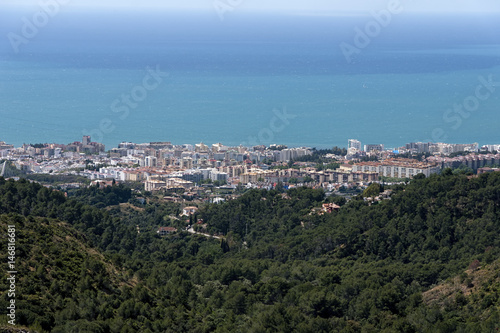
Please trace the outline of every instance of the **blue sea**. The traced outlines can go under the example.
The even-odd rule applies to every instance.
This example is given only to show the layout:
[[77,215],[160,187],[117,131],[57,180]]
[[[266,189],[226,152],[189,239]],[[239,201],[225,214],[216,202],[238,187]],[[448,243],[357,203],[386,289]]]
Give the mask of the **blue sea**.
[[[10,32],[21,34],[23,15],[29,18],[29,12],[20,12],[1,23],[0,60],[0,140],[18,146],[24,143],[67,143],[81,140],[82,135],[90,135],[110,149],[123,141],[141,142],[170,141],[176,144],[221,142],[227,145],[275,143],[323,148],[347,145],[347,139],[358,139],[364,144],[384,144],[388,147],[397,147],[414,141],[441,141],[456,143],[500,144],[500,83],[480,88],[482,99],[475,98],[478,88],[484,80],[500,81],[500,21],[496,17],[476,18],[400,16],[396,18],[348,62],[340,47],[342,42],[354,45],[356,27],[362,28],[372,17],[257,17],[235,13],[222,23],[216,16],[187,16],[138,13],[114,16],[112,21],[109,14],[67,12],[62,11],[15,53],[6,35]],[[156,82],[147,70],[158,69],[163,75]],[[454,104],[465,104],[468,110],[454,111]],[[138,97],[127,104],[121,100],[132,94]],[[145,89],[144,79],[151,87]]]

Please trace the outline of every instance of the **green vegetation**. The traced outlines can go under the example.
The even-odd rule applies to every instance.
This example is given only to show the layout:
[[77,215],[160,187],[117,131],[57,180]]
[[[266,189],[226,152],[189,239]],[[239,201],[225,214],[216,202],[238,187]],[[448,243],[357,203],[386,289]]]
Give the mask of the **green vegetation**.
[[399,154],[395,157],[398,158],[406,158],[415,159],[419,161],[422,161],[431,156],[431,154],[429,153],[405,153],[403,154]]
[[74,175],[50,174],[28,174],[21,176],[27,179],[39,182],[44,184],[59,185],[66,183],[73,183],[90,184],[90,180],[86,177]]
[[325,158],[325,155],[329,154],[340,155],[338,156],[343,156],[347,155],[347,149],[344,148],[334,147],[331,149],[319,149],[313,148],[312,151],[312,155],[303,156],[298,158],[294,159],[294,161],[303,162],[327,163],[331,162],[331,160]]
[[[39,331],[48,331],[53,329],[54,325],[60,326],[56,331],[63,332],[71,331],[71,317],[80,316],[78,328],[91,327],[98,311],[104,317],[108,315],[106,307],[119,291],[120,285],[131,287],[133,286],[125,274],[119,273],[115,267],[89,246],[83,234],[77,232],[66,223],[49,218],[35,217],[26,217],[13,213],[0,216],[2,234],[7,234],[7,224],[16,224],[16,245],[19,254],[17,258],[17,272],[16,313],[16,322],[26,324]],[[2,297],[0,301],[2,308],[7,308],[6,297]],[[7,263],[7,256],[2,250],[1,261]],[[1,291],[8,289],[2,280]],[[96,333],[100,324],[96,324]],[[62,322],[67,324],[56,325]]]
[[453,173],[456,174],[461,174],[472,175],[474,174],[474,170],[473,169],[469,167],[464,164],[462,164],[457,168],[453,170]]
[[[393,177],[379,176],[379,181],[383,182],[396,183],[408,183],[410,180],[410,178],[399,178]],[[419,175],[415,176],[418,177],[418,176]]]
[[373,156],[363,156],[358,159],[362,162],[376,161],[379,161],[379,158],[375,155],[371,155]]
[[382,191],[382,186],[378,183],[371,183],[363,192],[363,197],[375,197],[379,195],[383,190]]
[[227,184],[227,181],[223,180],[219,180],[213,181],[210,179],[204,179],[206,180],[202,180],[200,184],[212,184],[217,187],[220,186],[222,186]]
[[104,163],[98,164],[97,165],[93,164],[93,162],[89,160],[86,160],[86,165],[84,169],[94,171],[98,171],[102,168],[108,167],[108,165]]
[[[326,197],[322,190],[295,188],[288,190],[250,190],[240,197],[220,204],[207,204],[200,207],[199,216],[180,219],[181,206],[171,203],[161,203],[152,196],[140,205],[129,189],[123,186],[93,187],[64,194],[23,180],[17,182],[0,179],[0,214],[2,235],[7,224],[15,224],[17,232],[18,304],[17,323],[42,331],[63,332],[494,332],[499,329],[500,283],[500,173],[491,173],[471,178],[464,174],[454,174],[450,171],[427,178],[419,177],[406,185],[394,185],[392,198],[370,206],[358,194],[349,203],[340,197]],[[220,240],[185,232],[186,220],[194,222],[202,218],[208,233],[225,236]],[[312,213],[325,202],[340,202],[342,210],[329,214]],[[159,226],[174,226],[179,232],[160,238],[155,232]],[[0,284],[2,317],[6,310],[6,283],[4,279]],[[7,261],[3,250],[0,260]]]
[[339,168],[340,166],[340,164],[338,163],[328,163],[324,164],[318,164],[316,167],[317,171],[328,170],[335,170]]

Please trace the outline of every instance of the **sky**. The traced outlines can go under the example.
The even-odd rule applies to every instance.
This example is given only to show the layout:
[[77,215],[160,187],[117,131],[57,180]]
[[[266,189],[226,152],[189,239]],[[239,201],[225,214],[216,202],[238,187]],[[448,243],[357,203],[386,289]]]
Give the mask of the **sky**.
[[[73,42],[82,45],[85,38],[95,41],[123,40],[129,41],[173,41],[181,39],[185,41],[235,41],[252,42],[256,40],[271,39],[285,41],[293,37],[316,38],[332,43],[352,39],[355,26],[362,27],[378,13],[386,12],[396,6],[399,15],[391,15],[391,24],[377,41],[398,40],[412,43],[420,38],[439,43],[454,42],[457,37],[469,43],[480,44],[499,37],[497,31],[500,14],[500,0],[0,0],[0,54],[4,51],[11,52],[12,40],[7,38],[10,33],[21,35],[26,28],[26,21],[35,22],[38,14],[51,13],[47,23],[25,49],[29,51],[30,47],[39,41],[47,45],[50,40]],[[55,3],[57,8],[55,14],[52,9]]]
[[355,12],[366,12],[372,10],[378,10],[388,6],[392,2],[403,5],[408,11],[417,12],[429,12],[488,13],[495,12],[500,13],[500,1],[496,0],[369,0],[277,0],[158,0],[0,0],[0,5],[25,6],[37,6],[41,3],[56,1],[70,5],[74,8],[83,7],[92,7],[104,9],[109,8],[148,8],[172,10],[197,10],[204,11],[209,10],[213,11],[214,7],[240,9],[247,12],[290,13],[301,15],[340,15]]

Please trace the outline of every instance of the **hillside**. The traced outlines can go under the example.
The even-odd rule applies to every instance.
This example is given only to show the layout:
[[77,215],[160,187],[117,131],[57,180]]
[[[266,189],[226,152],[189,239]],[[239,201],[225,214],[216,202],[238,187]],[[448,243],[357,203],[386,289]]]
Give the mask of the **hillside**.
[[[446,172],[442,175],[416,179],[406,186],[396,186],[390,199],[371,205],[359,196],[346,204],[337,198],[325,198],[322,191],[303,188],[281,191],[251,190],[236,200],[203,206],[194,220],[202,218],[209,232],[225,235],[222,241],[182,232],[161,238],[156,235],[157,226],[174,226],[180,230],[185,226],[183,221],[171,218],[180,212],[179,205],[161,203],[150,196],[145,204],[139,204],[124,187],[91,188],[66,195],[25,181],[16,182],[0,180],[0,210],[3,225],[15,223],[19,234],[18,259],[23,270],[20,274],[19,323],[36,329],[57,332],[454,332],[494,332],[498,329],[500,229],[500,172],[471,177]],[[339,212],[318,214],[318,208],[331,201],[343,204]]]
[[[71,228],[67,223],[48,218],[36,217],[25,217],[12,213],[0,215],[1,226],[0,231],[2,235],[7,235],[7,225],[16,225],[16,245],[18,254],[16,260],[17,279],[16,284],[16,322],[28,325],[39,331],[53,329],[54,324],[59,332],[71,331],[71,325],[57,325],[62,321],[68,321],[77,316],[82,317],[79,326],[94,330],[92,322],[100,315],[105,315],[108,301],[112,295],[119,294],[120,287],[133,285],[118,270],[97,251],[89,246],[85,236]],[[1,262],[7,262],[7,253],[2,251],[0,258]],[[8,289],[4,279],[0,287],[3,293]],[[1,298],[1,306],[4,310],[7,306],[5,298]],[[77,314],[77,308],[86,308],[86,313]]]
[[473,262],[462,274],[448,279],[431,289],[423,293],[423,303],[432,308],[438,308],[449,316],[455,316],[459,314],[464,317],[469,317],[471,322],[470,326],[471,332],[475,327],[482,326],[492,332],[498,331],[498,327],[500,322],[500,315],[498,311],[498,302],[500,295],[500,260],[496,259],[494,262],[480,266],[478,261]]

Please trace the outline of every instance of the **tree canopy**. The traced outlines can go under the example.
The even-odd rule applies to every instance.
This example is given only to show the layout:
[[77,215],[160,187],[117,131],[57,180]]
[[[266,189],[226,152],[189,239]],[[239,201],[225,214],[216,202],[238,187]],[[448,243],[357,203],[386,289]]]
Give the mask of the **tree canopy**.
[[[66,193],[23,180],[17,181],[0,179],[0,209],[1,231],[5,236],[7,224],[16,225],[18,270],[17,323],[42,332],[381,332],[493,332],[499,329],[500,255],[500,173],[490,173],[475,177],[450,172],[425,178],[419,177],[404,185],[394,185],[392,197],[372,206],[362,199],[367,193],[358,195],[348,202],[342,197],[325,197],[323,190],[296,188],[285,191],[251,189],[238,198],[219,204],[203,204],[191,222],[199,221],[204,224],[208,233],[222,237],[217,239],[184,231],[190,221],[179,216],[182,207],[178,204],[161,202],[150,196],[142,205],[126,186],[94,187]],[[7,284],[4,280],[0,285],[0,310],[5,318]],[[177,232],[161,238],[156,232],[159,226],[174,226]],[[323,204],[337,201],[343,205],[340,210],[325,214]],[[0,260],[8,261],[3,250]]]

